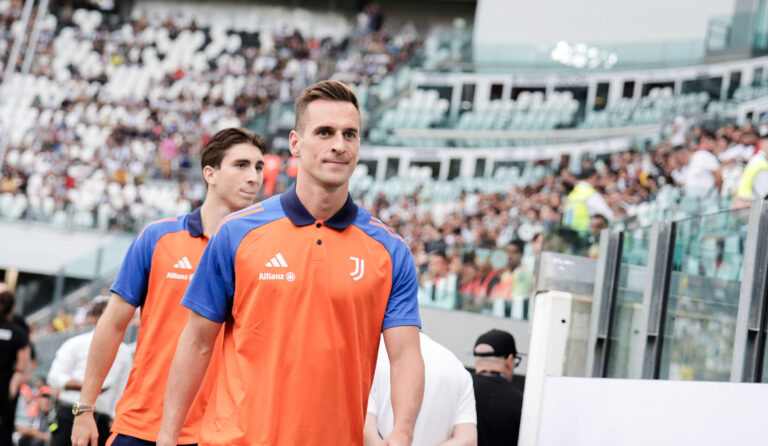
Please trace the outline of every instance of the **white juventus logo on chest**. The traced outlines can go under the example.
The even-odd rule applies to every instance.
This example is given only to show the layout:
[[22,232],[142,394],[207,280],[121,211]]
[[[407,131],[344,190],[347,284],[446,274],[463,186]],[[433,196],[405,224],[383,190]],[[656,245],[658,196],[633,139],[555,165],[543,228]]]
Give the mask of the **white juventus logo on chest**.
[[355,270],[349,275],[356,281],[361,280],[364,275],[364,259],[353,257],[349,257],[355,264]]

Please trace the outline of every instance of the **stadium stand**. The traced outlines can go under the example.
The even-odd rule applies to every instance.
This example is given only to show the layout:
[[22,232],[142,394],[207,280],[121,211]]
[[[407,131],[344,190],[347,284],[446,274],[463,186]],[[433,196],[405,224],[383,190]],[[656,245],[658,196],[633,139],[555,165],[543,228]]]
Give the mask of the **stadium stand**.
[[[29,74],[13,74],[2,85],[0,113],[10,148],[3,166],[4,192],[1,214],[14,219],[22,217],[85,228],[93,227],[134,229],[155,218],[184,212],[200,203],[204,191],[188,180],[199,175],[193,166],[206,137],[219,128],[244,125],[275,99],[290,98],[316,79],[342,76],[346,81],[362,85],[381,78],[411,56],[420,43],[410,29],[384,41],[385,34],[361,24],[354,32],[337,17],[322,17],[326,27],[315,27],[305,14],[267,6],[254,12],[261,20],[244,28],[228,28],[222,14],[199,13],[199,17],[173,17],[152,10],[132,20],[107,21],[100,11],[75,10],[46,15],[38,55]],[[3,35],[10,36],[18,12],[13,2],[5,2]],[[177,185],[153,181],[173,179]],[[352,40],[349,50],[341,49]]]

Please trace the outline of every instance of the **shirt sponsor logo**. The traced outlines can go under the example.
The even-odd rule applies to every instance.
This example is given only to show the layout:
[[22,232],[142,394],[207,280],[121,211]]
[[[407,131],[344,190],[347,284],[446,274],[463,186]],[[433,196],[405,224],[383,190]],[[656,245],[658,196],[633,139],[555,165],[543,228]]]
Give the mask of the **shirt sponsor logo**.
[[284,280],[290,282],[295,281],[296,277],[293,272],[289,272],[284,274],[280,273],[259,273],[259,280]]
[[170,279],[183,280],[189,280],[191,281],[194,274],[192,273],[188,274],[180,274],[173,272],[168,272],[166,278]]

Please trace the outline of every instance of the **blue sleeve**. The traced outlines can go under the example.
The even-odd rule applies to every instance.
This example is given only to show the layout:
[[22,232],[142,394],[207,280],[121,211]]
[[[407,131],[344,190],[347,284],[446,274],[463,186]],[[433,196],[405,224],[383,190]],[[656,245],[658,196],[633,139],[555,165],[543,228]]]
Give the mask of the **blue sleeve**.
[[235,266],[234,261],[237,247],[239,243],[233,245],[227,225],[223,225],[218,231],[216,235],[211,238],[202,256],[197,268],[182,300],[181,304],[204,317],[215,322],[222,323],[230,316],[234,292]]
[[154,231],[145,228],[132,243],[127,252],[114,282],[111,287],[111,291],[119,295],[127,302],[135,307],[141,306],[144,302],[147,292],[152,259],[156,243],[158,238]]
[[418,308],[418,283],[415,262],[410,252],[404,244],[393,252],[393,271],[392,286],[385,314],[382,330],[398,326],[416,326],[421,327],[421,323]]

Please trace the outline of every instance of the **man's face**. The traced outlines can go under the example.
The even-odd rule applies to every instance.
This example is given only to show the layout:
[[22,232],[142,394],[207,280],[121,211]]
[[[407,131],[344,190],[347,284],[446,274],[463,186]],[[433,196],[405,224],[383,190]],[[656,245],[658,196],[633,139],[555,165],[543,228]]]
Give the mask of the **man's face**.
[[512,244],[507,247],[507,254],[509,261],[509,265],[514,268],[518,266],[521,262],[523,253],[520,250],[516,245]]
[[209,185],[209,194],[213,193],[229,207],[233,212],[253,204],[262,185],[264,160],[262,153],[257,147],[249,143],[239,143],[230,147],[226,152],[218,168],[211,168],[206,177]]
[[442,276],[446,274],[448,265],[446,259],[439,255],[433,254],[430,256],[428,268],[431,274],[435,277]]
[[297,156],[304,181],[308,181],[327,189],[336,189],[346,184],[351,176],[359,159],[360,143],[360,114],[352,103],[343,101],[315,100],[306,107],[303,119],[303,128],[290,133],[291,154]]
[[601,217],[591,217],[590,222],[591,232],[597,234],[608,227],[606,220]]
[[43,414],[47,414],[51,410],[52,406],[52,402],[50,396],[44,396],[39,399],[39,409]]

